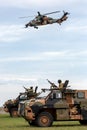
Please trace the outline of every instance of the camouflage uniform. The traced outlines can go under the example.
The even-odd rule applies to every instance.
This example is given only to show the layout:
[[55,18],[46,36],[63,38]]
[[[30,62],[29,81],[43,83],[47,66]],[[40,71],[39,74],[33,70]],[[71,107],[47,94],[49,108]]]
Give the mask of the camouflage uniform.
[[64,84],[64,82],[63,84],[61,80],[58,80],[59,85],[58,88],[61,89],[63,88]]

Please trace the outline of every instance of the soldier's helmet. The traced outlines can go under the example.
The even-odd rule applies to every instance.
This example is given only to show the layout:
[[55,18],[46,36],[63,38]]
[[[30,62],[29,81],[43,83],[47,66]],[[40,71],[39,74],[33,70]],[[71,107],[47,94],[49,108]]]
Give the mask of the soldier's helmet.
[[33,86],[31,86],[30,89],[33,89]]
[[62,82],[59,78],[58,83],[60,84]]

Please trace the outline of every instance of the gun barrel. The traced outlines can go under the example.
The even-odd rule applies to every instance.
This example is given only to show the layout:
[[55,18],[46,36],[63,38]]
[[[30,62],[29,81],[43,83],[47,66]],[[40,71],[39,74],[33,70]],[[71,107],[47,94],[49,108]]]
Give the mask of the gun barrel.
[[23,88],[27,91],[29,90],[27,88],[23,86]]
[[47,81],[54,87],[58,87],[56,85],[47,79]]
[[49,80],[47,78],[47,80],[50,84],[54,84]]

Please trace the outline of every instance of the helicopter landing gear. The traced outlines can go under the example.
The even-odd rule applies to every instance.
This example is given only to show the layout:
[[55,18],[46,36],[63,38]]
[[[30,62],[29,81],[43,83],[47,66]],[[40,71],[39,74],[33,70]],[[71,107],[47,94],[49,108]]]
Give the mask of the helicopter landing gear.
[[38,29],[37,25],[36,27],[35,25],[34,28]]

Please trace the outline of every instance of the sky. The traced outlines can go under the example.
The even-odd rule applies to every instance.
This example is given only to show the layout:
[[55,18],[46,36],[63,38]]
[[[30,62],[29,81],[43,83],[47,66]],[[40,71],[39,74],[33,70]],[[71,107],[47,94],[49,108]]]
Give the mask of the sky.
[[[57,81],[60,79],[64,82],[67,78],[72,89],[87,89],[87,70],[86,72],[87,66],[87,42],[86,44],[87,38],[87,0],[79,1],[81,0],[31,0],[33,1],[25,0],[4,0],[0,2],[0,106],[2,106],[6,100],[16,98],[20,92],[24,92],[25,91],[23,87],[38,86],[38,91],[41,91],[41,88],[50,88],[50,84],[45,80],[48,79],[58,85]],[[68,19],[60,25],[56,23],[51,25],[41,26],[37,29],[32,28],[34,27],[24,28],[26,24],[36,16],[38,11],[42,14],[51,12],[56,11],[60,11],[60,13],[52,14],[51,13],[50,17],[55,18],[60,18],[63,14],[63,10],[69,12]],[[25,16],[30,16],[27,18],[23,19],[19,18]]]

